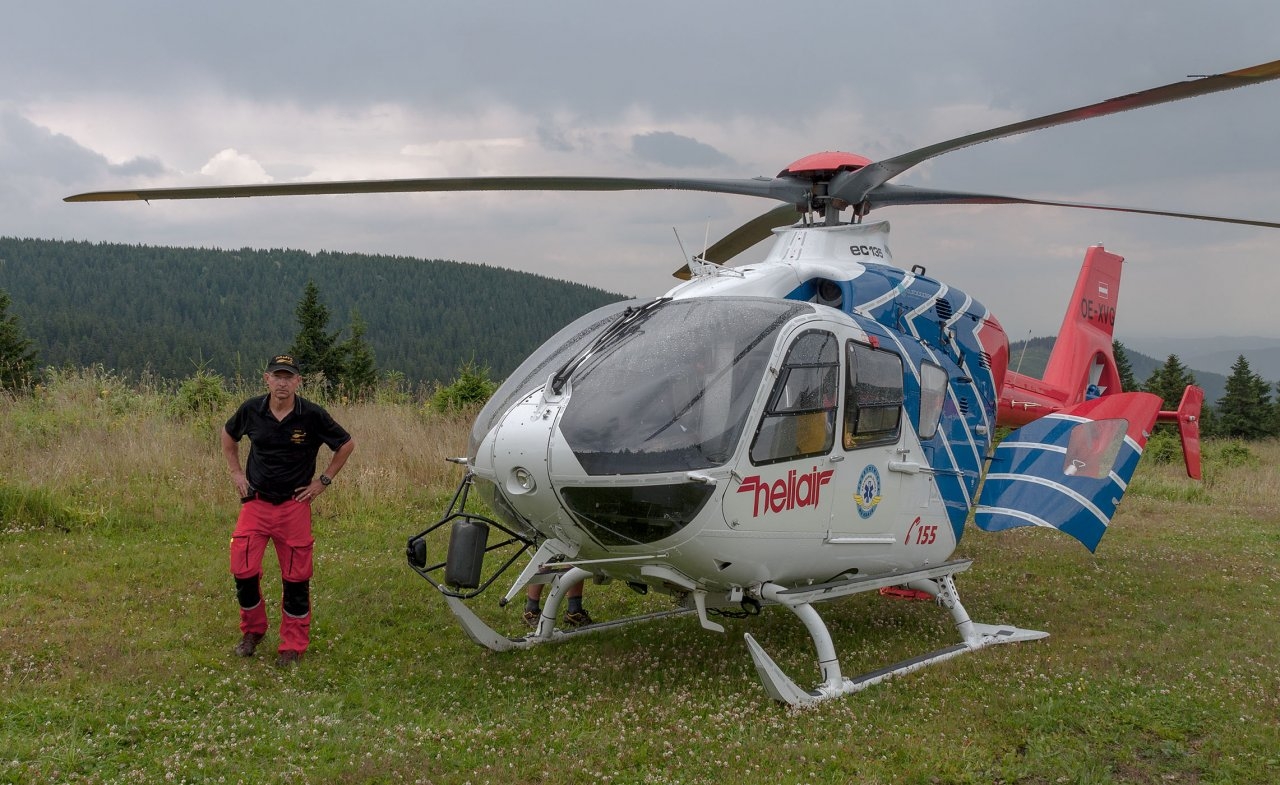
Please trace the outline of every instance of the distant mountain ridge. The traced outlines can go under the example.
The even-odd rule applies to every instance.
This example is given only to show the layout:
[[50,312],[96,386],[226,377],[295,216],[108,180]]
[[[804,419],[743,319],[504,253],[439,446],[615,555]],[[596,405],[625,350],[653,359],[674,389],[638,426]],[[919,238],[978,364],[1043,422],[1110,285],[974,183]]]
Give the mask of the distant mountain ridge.
[[[1230,375],[1232,367],[1240,355],[1245,357],[1254,373],[1273,383],[1280,381],[1280,338],[1268,338],[1257,336],[1231,337],[1216,336],[1184,339],[1149,338],[1135,339],[1132,345],[1136,350],[1155,356],[1164,357],[1175,353],[1188,367],[1201,368],[1205,371]],[[1126,349],[1131,345],[1126,341]]]
[[[1055,337],[1038,337],[1011,344],[1009,368],[1037,378],[1042,376],[1055,340]],[[1227,374],[1198,369],[1180,352],[1174,351],[1195,377],[1197,384],[1204,389],[1206,402],[1214,406],[1225,395]],[[1135,350],[1121,339],[1128,360],[1136,380],[1141,384],[1158,368],[1165,364],[1168,354],[1157,358]],[[1231,364],[1235,362],[1236,357],[1232,356]]]

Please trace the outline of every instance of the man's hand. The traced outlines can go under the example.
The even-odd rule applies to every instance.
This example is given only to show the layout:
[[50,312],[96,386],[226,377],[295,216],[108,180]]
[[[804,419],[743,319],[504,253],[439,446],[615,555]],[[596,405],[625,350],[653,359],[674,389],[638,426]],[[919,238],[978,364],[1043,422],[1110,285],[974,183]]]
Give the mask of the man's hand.
[[312,480],[309,485],[295,489],[294,497],[295,501],[302,502],[309,502],[313,500],[326,490],[326,486],[318,478]]
[[249,495],[249,484],[245,472],[241,468],[231,472],[232,481],[242,499]]

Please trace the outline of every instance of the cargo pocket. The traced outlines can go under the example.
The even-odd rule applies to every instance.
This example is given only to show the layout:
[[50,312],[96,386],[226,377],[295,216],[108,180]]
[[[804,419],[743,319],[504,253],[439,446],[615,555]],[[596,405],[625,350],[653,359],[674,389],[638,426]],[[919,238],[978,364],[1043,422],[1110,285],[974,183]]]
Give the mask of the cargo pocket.
[[244,578],[251,577],[259,571],[251,568],[250,547],[250,538],[246,535],[232,535],[230,543],[230,571],[236,578]]
[[282,579],[291,582],[301,582],[309,580],[312,576],[313,566],[312,561],[314,544],[314,540],[304,545],[288,546],[288,555],[287,564],[282,564]]

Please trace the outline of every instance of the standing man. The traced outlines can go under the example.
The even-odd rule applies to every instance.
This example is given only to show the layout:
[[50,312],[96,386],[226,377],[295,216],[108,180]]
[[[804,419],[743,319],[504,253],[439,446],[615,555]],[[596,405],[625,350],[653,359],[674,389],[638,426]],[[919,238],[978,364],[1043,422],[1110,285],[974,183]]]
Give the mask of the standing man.
[[[223,453],[242,504],[230,546],[230,563],[239,602],[242,638],[233,651],[240,657],[251,657],[267,630],[268,622],[260,588],[261,566],[268,539],[274,544],[283,582],[282,613],[277,665],[285,668],[299,661],[308,647],[311,612],[309,591],[313,547],[311,502],[327,489],[355,447],[352,437],[322,407],[296,394],[302,382],[301,371],[291,355],[272,356],[263,377],[269,393],[246,400],[225,424],[221,438]],[[322,443],[334,451],[325,471],[315,478],[317,456]],[[251,444],[246,469],[240,469],[239,440],[248,435]]]

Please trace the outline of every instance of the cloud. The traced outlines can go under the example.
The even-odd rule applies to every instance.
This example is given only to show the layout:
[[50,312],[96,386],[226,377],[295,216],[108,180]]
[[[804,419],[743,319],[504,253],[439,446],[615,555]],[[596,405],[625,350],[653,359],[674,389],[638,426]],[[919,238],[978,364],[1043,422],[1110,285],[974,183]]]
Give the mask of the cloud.
[[219,152],[200,169],[201,174],[219,183],[231,184],[244,183],[268,183],[273,179],[259,162],[233,148],[227,148]]
[[122,164],[109,166],[111,174],[126,177],[154,177],[164,175],[167,171],[160,159],[151,156],[143,157],[139,156],[131,159]]
[[[784,4],[664,0],[628,5],[580,3],[553,12],[539,5],[514,5],[497,16],[481,5],[376,4],[358,15],[332,0],[317,0],[302,17],[290,6],[227,0],[194,19],[186,7],[122,0],[116,3],[30,3],[13,5],[0,40],[0,231],[38,236],[183,245],[299,247],[444,257],[526,269],[640,295],[664,292],[681,260],[672,227],[693,250],[772,206],[745,197],[670,192],[409,194],[68,206],[60,199],[77,191],[206,183],[501,175],[770,176],[810,152],[841,149],[879,160],[954,137],[1169,82],[1274,59],[1280,4],[1229,0],[1211,5],[1173,0],[1154,11],[1133,0],[1081,0],[1067,4],[836,4],[823,19],[829,29],[863,30],[855,52],[844,46],[797,47],[778,32],[795,22]],[[895,254],[984,300],[1016,332],[1054,330],[1085,246],[1098,241],[1127,257],[1123,330],[1190,331],[1249,321],[1251,333],[1273,333],[1280,231],[1143,217],[1019,207],[912,208],[875,215],[893,221]],[[898,183],[1273,219],[1279,163],[1272,140],[1280,123],[1279,82],[970,147],[927,162],[899,178]],[[901,57],[902,41],[913,42],[915,57]]]
[[565,130],[561,128],[550,128],[544,125],[539,125],[536,131],[537,140],[543,149],[553,152],[566,153],[575,151],[575,147]]
[[67,183],[85,180],[109,172],[111,168],[106,158],[81,146],[69,137],[35,124],[14,109],[2,109],[0,113],[0,168],[5,174],[5,180],[20,176],[33,177]]
[[631,149],[636,156],[645,162],[681,168],[706,167],[715,167],[734,164],[734,160],[710,145],[700,142],[696,139],[671,132],[650,132],[631,136]]

